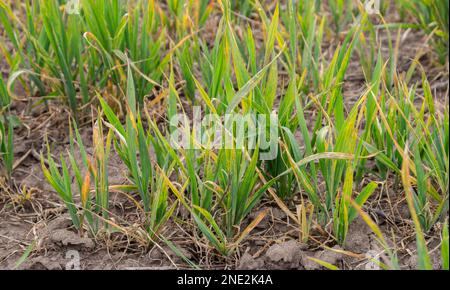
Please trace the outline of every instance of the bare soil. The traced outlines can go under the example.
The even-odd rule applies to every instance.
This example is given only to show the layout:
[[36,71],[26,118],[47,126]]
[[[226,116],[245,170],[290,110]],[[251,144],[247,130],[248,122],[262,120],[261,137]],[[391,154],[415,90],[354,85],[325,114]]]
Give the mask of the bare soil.
[[[162,241],[156,241],[151,245],[143,245],[133,234],[139,219],[130,200],[119,194],[112,194],[112,210],[115,219],[126,223],[129,234],[119,233],[104,234],[93,239],[85,235],[81,236],[73,230],[69,217],[61,200],[45,180],[42,174],[39,155],[48,140],[55,155],[66,150],[68,143],[68,113],[57,104],[37,105],[37,98],[27,95],[25,91],[18,89],[17,93],[27,101],[15,101],[12,109],[22,122],[22,126],[17,129],[14,147],[16,164],[11,185],[0,181],[0,269],[64,269],[73,267],[74,255],[79,254],[81,269],[130,269],[137,268],[158,269],[191,268]],[[374,266],[367,262],[367,253],[381,253],[379,245],[367,225],[360,218],[351,224],[346,244],[342,249],[331,238],[331,224],[324,227],[314,225],[311,233],[312,239],[306,244],[299,243],[298,228],[271,200],[264,200],[243,225],[249,224],[260,211],[268,209],[269,214],[240,246],[236,254],[225,259],[214,252],[204,239],[197,236],[192,225],[186,222],[182,224],[172,221],[167,224],[161,235],[173,242],[189,260],[206,269],[318,269],[323,267],[307,258],[313,257],[345,269],[366,269]],[[382,229],[384,235],[395,242],[392,246],[398,251],[400,263],[404,269],[414,269],[417,264],[414,232],[399,181],[393,178],[386,181],[384,188],[370,200],[365,209]],[[398,68],[400,74],[405,73],[419,50],[424,52],[420,60],[435,94],[442,102],[442,108],[448,105],[448,68],[443,69],[436,66],[432,51],[425,44],[425,36],[419,32],[412,30],[403,34],[399,46]],[[361,94],[365,88],[363,75],[355,55],[349,68],[344,87],[347,109]],[[110,184],[124,184],[126,180],[125,171],[117,156],[112,156],[110,167]],[[436,230],[431,232],[427,239],[435,269],[440,268],[439,245],[439,224]],[[81,133],[88,149],[91,136],[90,121],[81,126]],[[175,215],[183,221],[187,214],[180,209]],[[413,77],[419,80],[421,75],[417,74]],[[316,112],[308,111],[312,118]],[[388,54],[385,45],[382,53]],[[380,256],[381,260],[387,262],[386,257]]]

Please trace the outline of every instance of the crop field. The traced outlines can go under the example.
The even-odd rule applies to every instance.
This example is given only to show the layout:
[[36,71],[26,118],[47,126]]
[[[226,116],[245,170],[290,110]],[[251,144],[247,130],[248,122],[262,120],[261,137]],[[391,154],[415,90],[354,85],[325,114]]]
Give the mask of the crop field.
[[449,209],[449,0],[87,0],[0,0],[0,269],[202,269],[206,270],[291,269],[307,270],[400,269],[449,269],[448,213]]

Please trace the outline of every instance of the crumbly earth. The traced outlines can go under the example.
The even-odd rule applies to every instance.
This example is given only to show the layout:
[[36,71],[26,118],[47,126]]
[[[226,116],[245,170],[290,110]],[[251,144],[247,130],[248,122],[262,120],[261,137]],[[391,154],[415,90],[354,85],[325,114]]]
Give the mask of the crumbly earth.
[[[23,124],[16,132],[15,145],[15,168],[11,185],[0,179],[0,269],[72,269],[78,267],[82,269],[183,269],[192,267],[161,239],[144,245],[139,237],[139,217],[129,199],[113,192],[111,199],[113,216],[127,226],[124,232],[103,233],[94,238],[75,232],[71,225],[70,219],[63,204],[51,187],[46,182],[42,174],[39,153],[44,150],[48,140],[54,154],[64,153],[68,144],[68,114],[65,107],[54,103],[48,106],[41,104],[36,106],[38,98],[28,95],[18,87],[16,94],[25,100],[16,100],[11,108]],[[367,259],[368,255],[388,263],[370,229],[360,218],[356,219],[350,226],[347,241],[343,248],[339,247],[331,237],[331,225],[321,226],[314,223],[308,243],[299,242],[298,226],[285,215],[272,200],[266,198],[243,224],[244,229],[262,210],[268,210],[266,216],[251,233],[232,256],[224,258],[217,254],[204,239],[198,237],[189,221],[182,225],[177,220],[186,220],[187,213],[180,209],[175,213],[175,217],[166,226],[160,235],[170,240],[185,257],[201,268],[208,269],[323,269],[320,265],[308,258],[314,258],[337,266],[342,269],[372,269],[378,267]],[[417,265],[414,231],[403,194],[395,179],[386,180],[384,188],[367,203],[365,209],[377,223],[398,253],[401,266],[405,269],[414,269]],[[426,51],[420,59],[430,81],[432,90],[442,102],[442,108],[449,105],[444,99],[448,91],[448,73],[442,73],[442,69],[435,68],[430,52],[424,41],[425,35],[410,29],[401,39],[398,66],[400,75],[405,72],[419,51]],[[353,56],[343,88],[348,109],[365,88],[363,73],[359,67],[357,56]],[[426,237],[434,267],[440,269],[439,244],[439,225]],[[125,171],[117,156],[112,156],[110,167],[110,184],[124,184],[126,180]],[[82,136],[89,151],[92,132],[89,119],[84,119],[80,127]],[[307,111],[306,116],[314,116],[315,112]],[[386,44],[381,51],[387,55]],[[387,41],[386,34],[379,37]],[[419,73],[415,78],[420,79]]]
[[[144,245],[131,234],[117,233],[101,234],[94,239],[85,234],[79,234],[73,230],[70,219],[62,203],[45,181],[36,156],[29,154],[16,169],[14,176],[15,182],[21,185],[13,190],[3,183],[0,204],[0,269],[72,269],[76,267],[83,269],[182,269],[191,267],[164,242],[158,241],[151,245]],[[206,241],[198,238],[193,232],[191,226],[182,226],[172,221],[168,223],[162,235],[172,241],[185,257],[204,269],[321,269],[321,266],[309,258],[315,258],[337,266],[342,269],[369,269],[377,266],[367,261],[367,255],[378,258],[382,261],[387,262],[384,256],[377,257],[381,252],[379,245],[365,222],[358,218],[351,224],[347,240],[344,248],[338,247],[331,238],[331,224],[324,227],[314,224],[309,243],[300,243],[298,227],[271,200],[264,200],[259,208],[255,209],[241,227],[245,228],[262,210],[268,213],[242,244],[236,254],[226,259],[221,258],[208,246]],[[378,224],[386,237],[394,234],[401,264],[406,269],[414,269],[416,265],[414,234],[402,193],[386,192],[369,201],[367,211]],[[126,231],[133,231],[133,223],[139,221],[128,198],[113,193],[111,198],[113,217],[131,225]],[[117,155],[112,157],[110,166],[111,176],[111,184],[121,184],[125,182],[124,170],[118,161]],[[439,234],[433,234],[428,240],[430,249],[439,245]],[[440,268],[439,251],[432,251],[432,259],[436,268]],[[181,219],[186,220],[187,214],[181,210],[175,214]],[[90,129],[86,129],[81,133],[89,140]],[[23,197],[27,192],[31,193],[28,198]],[[62,144],[66,138],[61,136]]]

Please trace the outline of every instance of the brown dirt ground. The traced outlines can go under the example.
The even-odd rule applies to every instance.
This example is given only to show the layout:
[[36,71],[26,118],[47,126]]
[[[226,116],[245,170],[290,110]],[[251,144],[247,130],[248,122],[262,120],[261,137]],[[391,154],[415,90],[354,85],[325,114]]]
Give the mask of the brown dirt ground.
[[[78,250],[81,259],[80,263],[81,269],[121,269],[142,267],[152,269],[189,268],[187,264],[162,242],[158,242],[148,249],[133,236],[119,233],[96,237],[96,241],[85,236],[81,237],[73,231],[68,215],[57,195],[45,181],[40,168],[38,152],[44,149],[44,136],[48,136],[55,155],[64,151],[68,143],[67,128],[61,129],[63,114],[55,110],[59,106],[51,106],[48,111],[22,118],[25,127],[19,133],[15,143],[16,160],[21,160],[14,173],[14,188],[3,186],[0,193],[0,269],[13,269],[29,246],[34,250],[18,268],[23,269],[64,269],[71,260],[70,250]],[[314,224],[311,236],[314,241],[304,244],[298,242],[298,228],[271,200],[264,200],[242,225],[242,229],[253,220],[260,211],[268,209],[269,213],[241,246],[235,255],[226,259],[220,257],[208,246],[206,241],[196,236],[192,225],[170,222],[161,234],[172,241],[189,259],[207,269],[235,268],[240,269],[314,269],[321,268],[315,263],[306,258],[314,257],[339,266],[344,269],[363,269],[368,267],[364,255],[370,251],[379,254],[380,248],[367,225],[360,218],[351,224],[346,244],[344,249],[339,248],[331,238],[331,224],[324,227]],[[414,233],[403,194],[396,189],[397,185],[395,180],[388,180],[383,189],[370,200],[366,207],[367,211],[381,228],[386,237],[394,235],[401,265],[406,269],[416,267]],[[113,193],[111,199],[111,208],[115,218],[130,226],[128,230],[133,231],[133,224],[140,221],[130,200],[118,194]],[[122,184],[126,182],[125,171],[117,156],[112,155],[110,167],[110,184]],[[428,238],[429,248],[433,249],[439,245],[439,234],[435,232]],[[90,140],[92,130],[87,126],[80,130],[84,140]],[[433,260],[436,268],[440,267],[439,251],[432,251]],[[186,220],[186,213],[181,210],[175,214],[180,219]],[[325,250],[324,246],[337,250],[350,251],[346,254]],[[91,149],[91,144],[85,141],[88,153]],[[27,192],[31,193],[31,198],[24,198]]]
[[[100,236],[94,240],[85,236],[81,237],[73,231],[65,208],[53,190],[45,181],[40,168],[39,155],[44,148],[47,137],[55,153],[64,152],[68,143],[67,112],[60,106],[31,105],[37,100],[19,90],[19,96],[28,97],[27,101],[16,101],[12,108],[24,124],[17,132],[15,143],[15,158],[17,165],[14,172],[12,186],[1,182],[0,193],[0,269],[13,269],[28,249],[33,249],[18,269],[65,269],[71,259],[72,250],[79,251],[81,269],[122,269],[142,267],[151,269],[190,268],[188,264],[176,255],[164,242],[156,241],[154,245],[148,248],[132,235],[117,233]],[[314,224],[311,236],[317,242],[298,243],[298,228],[271,200],[264,200],[243,225],[248,224],[262,209],[270,212],[242,244],[234,255],[226,259],[220,257],[208,246],[206,241],[198,237],[190,224],[171,221],[161,234],[172,241],[190,260],[206,269],[316,269],[321,267],[307,258],[314,257],[338,266],[343,269],[364,269],[370,266],[365,258],[366,252],[380,253],[380,248],[373,234],[364,222],[358,219],[351,225],[345,247],[341,249],[330,237],[331,225],[323,227]],[[394,240],[402,267],[408,269],[416,268],[415,239],[405,200],[396,179],[387,180],[382,190],[370,200],[365,209],[378,224],[389,240]],[[445,98],[448,93],[448,69],[435,68],[431,51],[424,43],[425,35],[412,30],[405,34],[400,45],[398,69],[406,71],[417,52],[423,48],[426,52],[420,60],[426,71],[434,92],[442,102],[442,107],[449,106]],[[344,89],[348,109],[364,89],[364,80],[356,55],[349,67]],[[112,193],[112,211],[116,219],[127,222],[130,233],[140,219],[128,198]],[[110,184],[123,184],[126,180],[125,171],[117,156],[112,156],[110,167]],[[440,268],[439,245],[439,231],[435,230],[426,238],[435,268]],[[88,126],[82,127],[83,140],[90,140],[91,131]],[[175,215],[180,218],[187,215],[180,209]],[[316,112],[308,111],[312,118]]]

